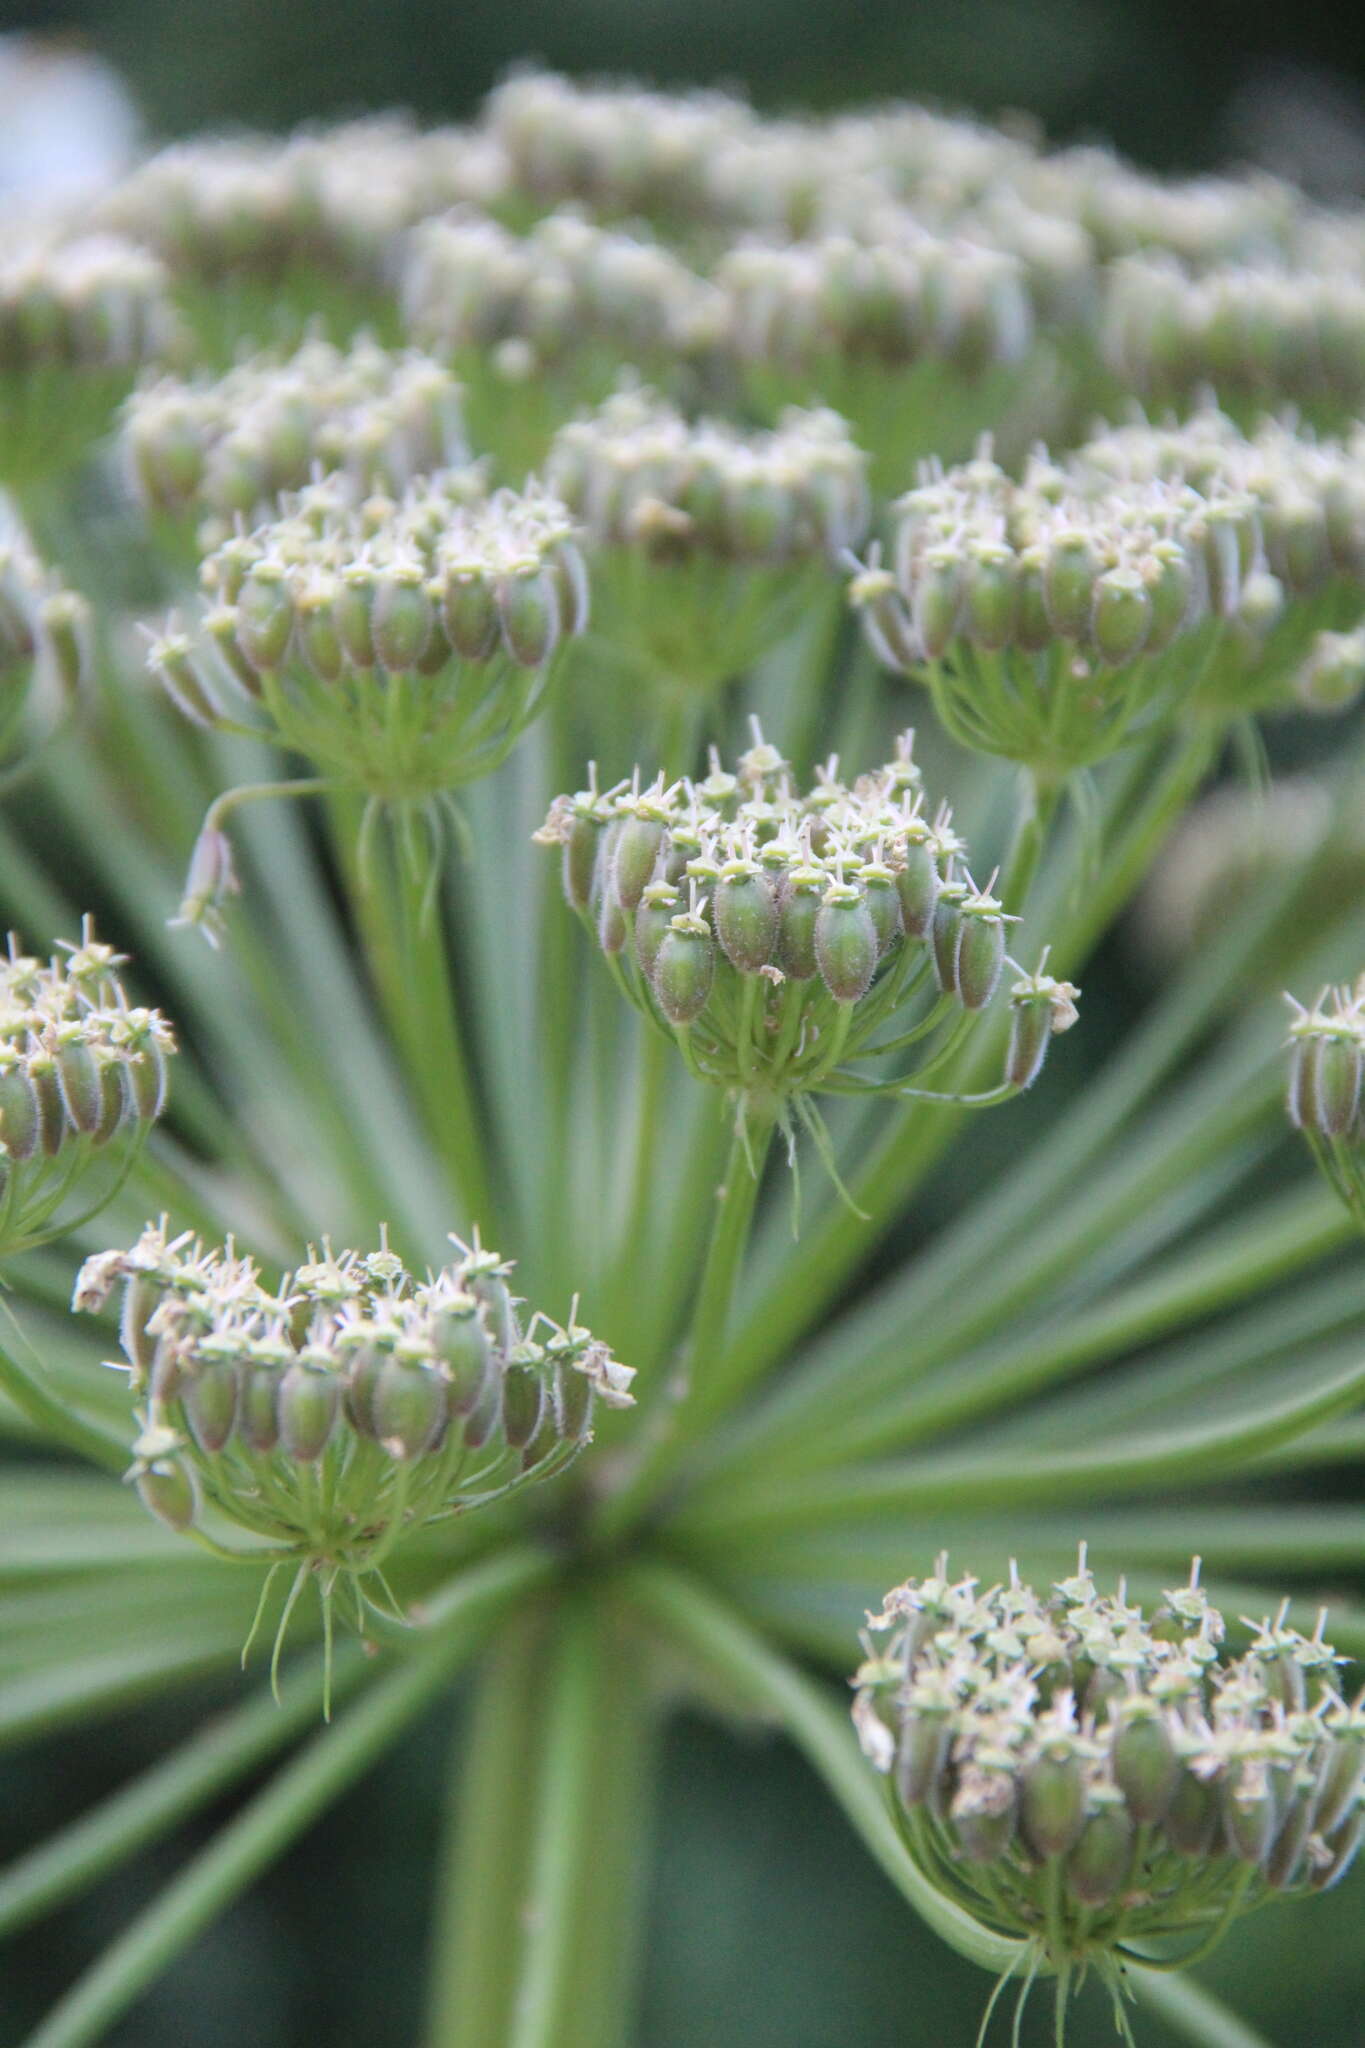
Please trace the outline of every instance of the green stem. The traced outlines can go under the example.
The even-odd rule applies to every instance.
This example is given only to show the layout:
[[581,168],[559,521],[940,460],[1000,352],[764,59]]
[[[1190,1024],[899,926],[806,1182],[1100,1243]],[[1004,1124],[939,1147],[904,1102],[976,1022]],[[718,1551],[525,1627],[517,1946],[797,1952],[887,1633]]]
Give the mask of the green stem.
[[425,2036],[429,2048],[483,2048],[483,2043],[505,2042],[517,1973],[531,1832],[545,1634],[545,1615],[534,1606],[509,1617],[478,1675],[468,1721],[459,1726],[452,1758],[451,1788],[434,1925],[430,2003]]
[[750,1115],[747,1125],[740,1109],[722,1181],[716,1191],[712,1227],[686,1346],[687,1376],[685,1392],[660,1431],[644,1450],[629,1478],[601,1505],[598,1533],[609,1540],[619,1537],[658,1490],[663,1480],[714,1415],[717,1396],[716,1365],[723,1351],[738,1275],[750,1234],[759,1190],[776,1123],[771,1112]]
[[328,1804],[346,1789],[441,1689],[492,1614],[529,1589],[548,1567],[543,1559],[524,1550],[470,1571],[440,1606],[440,1619],[407,1659],[374,1683],[362,1701],[308,1745],[218,1835],[70,1988],[31,2037],[27,2048],[81,2048],[97,2042],[166,1966],[234,1900]]
[[584,1595],[563,1604],[546,1685],[537,1716],[541,1762],[527,1891],[519,1919],[524,1937],[521,1971],[507,2038],[508,2048],[556,2048],[576,2036],[593,2040],[574,2001],[575,1945],[580,1926],[603,1908],[594,1896],[594,1765],[608,1698],[608,1668],[601,1651],[599,1620]]
[[814,1769],[879,1866],[931,1928],[963,1957],[997,1974],[1016,1963],[1020,1944],[989,1932],[938,1890],[907,1854],[889,1817],[879,1778],[861,1754],[847,1712],[760,1637],[731,1608],[700,1583],[665,1564],[649,1563],[632,1567],[623,1588],[703,1671],[736,1689],[758,1715],[776,1720]]

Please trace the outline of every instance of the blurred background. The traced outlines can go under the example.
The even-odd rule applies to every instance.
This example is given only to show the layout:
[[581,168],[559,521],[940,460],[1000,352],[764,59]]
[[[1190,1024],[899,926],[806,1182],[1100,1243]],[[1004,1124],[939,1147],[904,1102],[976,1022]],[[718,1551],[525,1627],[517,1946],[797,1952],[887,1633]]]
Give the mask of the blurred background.
[[[1105,138],[1144,166],[1180,172],[1255,161],[1334,199],[1365,196],[1365,9],[1286,8],[1256,0],[940,0],[931,8],[891,0],[442,0],[41,0],[19,7],[0,0],[0,189],[100,183],[143,145],[217,126],[267,128],[397,106],[436,121],[467,116],[513,62],[533,58],[561,70],[739,87],[766,111],[907,96],[1036,124],[1057,142]],[[638,2048],[913,2048],[972,2041],[988,1985],[918,1928],[802,1768],[776,1743],[684,1718],[666,1738]],[[419,2035],[431,1870],[448,1778],[448,1714],[417,1732],[167,1976],[110,2041],[114,2048],[404,2048]],[[1288,1907],[1229,1941],[1208,1975],[1285,2048],[1361,2048],[1359,1887],[1308,1907]],[[141,1709],[79,1749],[61,1737],[7,1762],[0,1805],[0,1860],[37,1839],[156,1757],[183,1733],[183,1701],[174,1715]],[[25,1944],[0,1975],[0,2044],[21,2043],[55,1994],[223,1817],[211,1810],[197,1828]],[[1114,2037],[1099,2000],[1078,2013],[1074,2048]],[[1170,2037],[1144,2019],[1144,2048],[1167,2048]],[[1046,2031],[1041,2001],[1024,2032],[1035,2043]]]

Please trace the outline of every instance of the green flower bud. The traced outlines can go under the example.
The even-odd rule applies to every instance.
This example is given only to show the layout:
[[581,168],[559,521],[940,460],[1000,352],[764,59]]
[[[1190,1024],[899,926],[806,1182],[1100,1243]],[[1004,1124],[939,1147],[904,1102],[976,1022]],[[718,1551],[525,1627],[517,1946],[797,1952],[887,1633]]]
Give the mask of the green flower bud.
[[1132,568],[1116,567],[1101,574],[1095,581],[1091,631],[1095,649],[1103,660],[1119,667],[1137,658],[1147,643],[1151,617],[1151,600],[1141,575]]
[[1080,1835],[1067,1857],[1066,1876],[1071,1893],[1083,1906],[1096,1907],[1108,1904],[1125,1880],[1130,1864],[1133,1839],[1133,1824],[1118,1793],[1101,1798],[1104,1787],[1092,1795],[1091,1809],[1083,1823]]
[[814,930],[815,951],[821,977],[831,996],[839,1003],[856,1003],[867,993],[875,973],[879,952],[876,930],[862,890],[854,885],[836,881],[829,886],[817,913]]
[[447,1419],[445,1383],[431,1361],[394,1352],[382,1360],[373,1384],[371,1410],[374,1434],[394,1458],[405,1461],[416,1458],[432,1448],[444,1431]]
[[280,1381],[278,1409],[280,1438],[287,1455],[301,1463],[313,1462],[321,1456],[330,1439],[337,1421],[340,1402],[340,1379],[325,1366],[299,1358],[287,1368]]
[[772,961],[777,945],[779,918],[776,894],[769,878],[746,863],[734,863],[722,871],[714,894],[714,915],[718,942],[733,966],[741,973],[754,974]]
[[681,1027],[692,1024],[707,1007],[714,977],[714,945],[709,931],[701,917],[683,915],[673,918],[661,940],[655,962],[653,986],[661,1011],[671,1024]]

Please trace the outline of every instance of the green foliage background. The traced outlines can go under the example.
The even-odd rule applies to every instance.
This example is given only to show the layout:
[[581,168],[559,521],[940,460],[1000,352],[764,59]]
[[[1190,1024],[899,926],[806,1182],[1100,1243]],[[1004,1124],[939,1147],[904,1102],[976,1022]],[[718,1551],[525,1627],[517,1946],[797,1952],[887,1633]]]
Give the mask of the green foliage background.
[[[328,0],[73,0],[71,5],[0,8],[0,26],[74,27],[123,69],[158,137],[226,124],[277,127],[308,117],[401,105],[434,119],[467,113],[512,60],[531,54],[562,70],[641,74],[661,83],[738,81],[765,107],[898,95],[941,97],[988,112],[1018,106],[1060,138],[1103,134],[1147,165],[1195,168],[1222,160],[1236,134],[1223,115],[1239,83],[1283,61],[1329,65],[1345,79],[1365,77],[1365,12],[1338,16],[1225,0],[1194,7],[1149,0],[942,0],[932,8],[886,0],[606,0]],[[986,1981],[936,1943],[872,1866],[810,1774],[784,1746],[686,1719],[669,1733],[658,1809],[639,2048],[889,2048],[972,2039]],[[399,2048],[417,2036],[434,1852],[447,1785],[447,1722],[430,1716],[160,1982],[110,2038],[110,2048]],[[1365,2039],[1365,1964],[1359,1883],[1310,1906],[1291,1906],[1238,1930],[1205,1974],[1276,2040],[1319,2048],[1358,2048]],[[40,1838],[160,1754],[233,1686],[189,1690],[172,1710],[137,1709],[77,1745],[59,1736],[5,1761],[0,1806],[0,1861]],[[0,1977],[0,2043],[19,2042],[61,1988],[224,1817],[211,1810],[6,1961]],[[1121,945],[1087,975],[1087,1031],[1067,1046],[1075,1067],[1144,1002],[1141,970]],[[1153,2048],[1174,2039],[1147,2015],[1142,2038]],[[982,1129],[972,1170],[1004,1136]],[[1041,2041],[1047,2022],[1040,2004],[1024,2034]]]

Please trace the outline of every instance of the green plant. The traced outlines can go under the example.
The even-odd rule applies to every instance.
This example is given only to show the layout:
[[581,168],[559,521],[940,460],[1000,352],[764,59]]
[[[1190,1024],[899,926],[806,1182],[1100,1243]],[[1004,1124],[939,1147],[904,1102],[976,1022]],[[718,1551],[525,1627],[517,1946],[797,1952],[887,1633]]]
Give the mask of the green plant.
[[[17,1455],[1,1511],[0,1735],[14,1742],[216,1674],[238,1698],[224,1720],[0,1873],[0,1931],[27,1925],[298,1744],[65,1994],[32,2038],[42,2048],[97,2041],[153,1977],[461,1673],[474,1688],[430,1991],[432,2048],[628,2040],[652,1731],[681,1698],[781,1725],[908,1903],[962,1955],[1003,1977],[1054,1976],[1059,2034],[1085,1957],[1204,2048],[1262,2038],[1179,1974],[1178,1922],[1205,1933],[1282,1882],[1346,1873],[1360,1722],[1337,1659],[1365,1656],[1358,1507],[1364,1292],[1349,1210],[1297,1166],[1283,1111],[1280,991],[1356,973],[1360,733],[1343,719],[1321,751],[1312,831],[1208,824],[1203,880],[1165,846],[1224,763],[1263,780],[1266,728],[1291,712],[1350,710],[1361,681],[1365,490],[1325,269],[1362,229],[1247,181],[1188,191],[909,108],[773,126],[721,96],[694,103],[529,77],[504,86],[475,132],[372,131],[168,152],[103,202],[131,257],[88,285],[113,333],[128,272],[155,301],[111,366],[157,358],[118,425],[119,519],[93,524],[71,444],[25,442],[3,465],[18,508],[0,565],[6,689],[26,705],[35,660],[68,677],[73,718],[4,724],[21,751],[0,818],[0,895],[27,943],[45,945],[93,906],[159,1005],[134,1004],[88,929],[65,965],[0,964],[0,1119],[6,1291],[0,1422]],[[1048,1763],[1083,1777],[1087,1804],[960,1861],[981,1770],[1018,1791],[961,1694],[931,1816],[884,1798],[842,1696],[862,1611],[950,1547],[1000,1586],[935,1595],[966,1645],[1028,1612],[1030,1640],[989,1650],[1013,1690],[1015,1763],[1048,1666]],[[1217,1678],[1185,1669],[1190,1740],[1236,1696],[1262,1753],[1204,1748],[1193,1778],[1220,1785],[1219,1833],[1191,1878],[1101,1775],[1102,1730],[1151,1718],[1170,1634],[1131,1619],[1185,1581],[1194,1551],[1220,1611],[1276,1617]],[[1204,401],[1180,422],[1078,425],[1133,384],[1135,251],[1179,281],[1181,388],[1236,361],[1256,392],[1311,394],[1321,422],[1237,420]],[[1150,871],[1165,869],[1196,935],[1112,1049],[1077,993]],[[1357,1211],[1360,1037],[1347,996],[1296,1020],[1292,1110]],[[73,258],[60,238],[5,287],[0,339],[16,387],[50,372],[101,409],[111,360],[52,312]],[[863,1671],[857,1718],[874,1763],[896,1762],[923,1657],[957,1686],[961,1649],[909,1627]],[[1110,1888],[1062,1863],[1101,1816],[1134,1862]],[[77,1307],[122,1303],[123,1376],[97,1369],[114,1336],[65,1313],[80,1254]],[[42,565],[90,602],[93,648],[78,690],[79,633]],[[1128,1590],[1109,1607],[1073,1571],[1076,1541]],[[236,1673],[259,1627],[275,1634],[271,1687]],[[1114,1691],[1093,1683],[1100,1623],[1126,1653]],[[167,1105],[163,1009],[182,1041]],[[933,1605],[912,1581],[885,1621]]]

